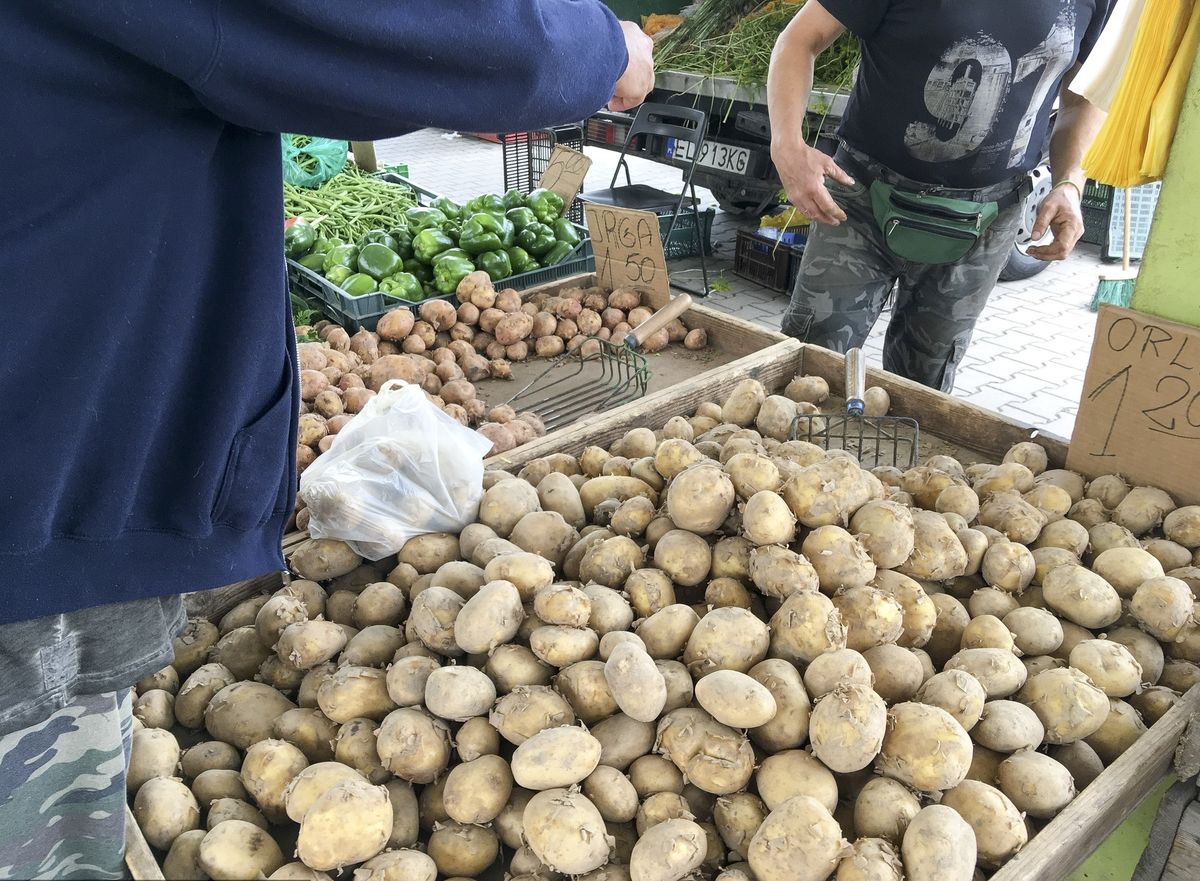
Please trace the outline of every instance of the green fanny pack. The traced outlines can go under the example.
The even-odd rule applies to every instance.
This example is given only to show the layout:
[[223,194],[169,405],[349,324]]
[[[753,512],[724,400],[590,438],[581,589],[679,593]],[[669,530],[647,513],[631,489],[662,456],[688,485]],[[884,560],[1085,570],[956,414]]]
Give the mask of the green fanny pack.
[[874,180],[869,187],[873,212],[887,246],[896,256],[917,263],[935,265],[954,263],[964,258],[984,235],[999,213],[999,201],[981,202],[937,196],[902,190],[881,180]]

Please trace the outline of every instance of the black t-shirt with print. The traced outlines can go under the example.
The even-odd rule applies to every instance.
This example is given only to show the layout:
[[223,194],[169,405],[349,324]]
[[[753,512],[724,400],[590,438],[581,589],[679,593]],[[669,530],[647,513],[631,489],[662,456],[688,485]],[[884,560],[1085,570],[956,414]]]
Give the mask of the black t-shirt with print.
[[824,7],[861,41],[862,61],[840,134],[852,146],[908,178],[954,188],[979,188],[1007,180],[1037,165],[1046,141],[1049,115],[1064,75],[1090,52],[1099,35],[1113,0],[819,0]]

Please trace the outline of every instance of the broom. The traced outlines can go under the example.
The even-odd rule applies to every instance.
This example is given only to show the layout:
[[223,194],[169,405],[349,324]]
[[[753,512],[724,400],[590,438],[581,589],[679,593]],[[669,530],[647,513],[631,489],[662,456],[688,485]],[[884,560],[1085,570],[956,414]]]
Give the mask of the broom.
[[1122,256],[1122,266],[1120,271],[1108,275],[1102,274],[1095,294],[1090,307],[1092,311],[1097,311],[1100,305],[1107,304],[1127,308],[1131,303],[1137,272],[1130,269],[1131,209],[1131,188],[1127,186],[1124,190],[1124,206]]

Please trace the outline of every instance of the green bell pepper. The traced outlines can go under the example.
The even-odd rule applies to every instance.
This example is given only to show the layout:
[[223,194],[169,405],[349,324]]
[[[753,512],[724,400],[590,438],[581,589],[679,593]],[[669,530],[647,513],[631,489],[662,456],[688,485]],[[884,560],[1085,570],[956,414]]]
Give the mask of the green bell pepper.
[[421,284],[432,283],[433,277],[433,271],[432,266],[421,263],[414,260],[406,264],[405,271],[417,278]]
[[356,297],[371,293],[378,289],[376,279],[365,273],[354,273],[338,285],[349,295]]
[[560,195],[548,189],[540,188],[534,190],[529,194],[526,204],[534,213],[539,221],[548,225],[563,214],[564,206],[564,200]]
[[464,213],[471,214],[482,212],[495,213],[503,215],[507,208],[502,198],[498,195],[489,193],[477,197],[467,202],[464,208]]
[[389,234],[395,239],[397,246],[394,250],[403,260],[407,261],[413,259],[414,255],[412,245],[413,233],[406,227],[397,227],[390,230]]
[[539,268],[538,262],[529,253],[519,246],[515,246],[506,249],[506,253],[509,258],[513,274],[521,274]]
[[535,222],[521,231],[516,238],[516,244],[523,248],[530,254],[539,259],[556,245],[553,229],[544,223]]
[[413,241],[414,256],[418,261],[429,263],[440,253],[454,247],[454,242],[443,232],[439,229],[433,228],[425,228],[415,234]]
[[479,269],[487,273],[493,282],[509,277],[514,273],[508,254],[504,251],[498,250],[483,253],[479,255],[476,262]]
[[503,248],[501,237],[496,231],[489,230],[479,218],[486,217],[491,220],[490,215],[476,214],[462,226],[459,242],[459,246],[470,254],[481,254],[486,252],[499,250]]
[[368,243],[360,251],[357,263],[358,270],[369,275],[378,281],[403,270],[403,260],[395,251],[380,243]]
[[410,301],[418,301],[424,298],[424,294],[421,281],[413,274],[408,272],[399,272],[382,280],[379,285],[379,291]]
[[519,189],[511,188],[504,193],[502,197],[502,201],[506,209],[509,210],[524,206],[526,197]]
[[548,266],[556,264],[561,262],[569,256],[574,250],[575,246],[567,242],[561,241],[557,241],[551,249],[541,256],[542,265]]
[[439,210],[449,219],[458,219],[462,213],[462,207],[457,203],[446,197],[438,197],[431,202],[429,207]]
[[459,221],[455,220],[448,220],[439,226],[441,231],[457,245],[460,235],[461,225]]
[[319,272],[322,270],[325,257],[326,254],[313,252],[300,258],[297,262],[306,268],[315,272]]
[[337,265],[324,272],[324,276],[326,280],[335,285],[339,285],[354,274],[353,270],[349,267],[342,265]]
[[316,241],[309,254],[325,254],[335,246],[342,244],[341,239],[331,239],[321,236],[316,239]]
[[397,248],[397,240],[386,231],[381,229],[375,229],[369,231],[361,237],[357,243],[360,251],[368,244],[376,243],[381,244],[395,252]]
[[455,256],[450,256],[437,261],[434,267],[434,281],[437,291],[444,294],[454,293],[463,278],[475,270],[473,263],[468,259]]
[[478,222],[485,232],[495,233],[500,239],[502,248],[511,247],[514,243],[516,228],[505,216],[499,216],[486,212],[481,212],[471,216],[470,220]]
[[509,210],[506,214],[506,219],[512,223],[516,231],[519,232],[532,223],[538,222],[536,216],[530,208],[526,207],[518,207]]
[[557,241],[569,243],[573,246],[580,243],[581,238],[576,227],[571,221],[564,217],[560,217],[551,225],[556,237]]
[[339,245],[332,248],[326,253],[322,268],[327,277],[330,270],[337,266],[343,266],[354,270],[357,264],[358,248],[353,245]]
[[317,234],[315,228],[307,221],[302,218],[298,218],[284,229],[284,240],[285,252],[288,257],[297,258],[307,253],[316,244]]
[[460,248],[452,248],[439,254],[433,260],[431,265],[436,266],[437,262],[444,258],[452,257],[472,260],[472,255]]
[[432,227],[437,227],[448,219],[444,213],[437,209],[422,207],[415,207],[405,210],[405,216],[408,222],[408,226],[414,235],[425,229]]
[[438,292],[436,286],[431,282],[424,282],[422,285],[423,294],[427,297],[435,296]]

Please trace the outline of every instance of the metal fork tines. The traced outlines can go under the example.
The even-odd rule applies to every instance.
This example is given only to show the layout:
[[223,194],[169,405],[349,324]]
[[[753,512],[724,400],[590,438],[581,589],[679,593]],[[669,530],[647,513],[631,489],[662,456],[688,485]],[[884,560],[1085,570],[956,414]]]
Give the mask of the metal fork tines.
[[867,469],[882,466],[890,466],[906,469],[915,467],[919,453],[919,427],[915,419],[893,416],[869,418],[853,415],[814,415],[798,415],[793,422],[792,438],[815,444],[825,449],[841,449],[851,454]]

